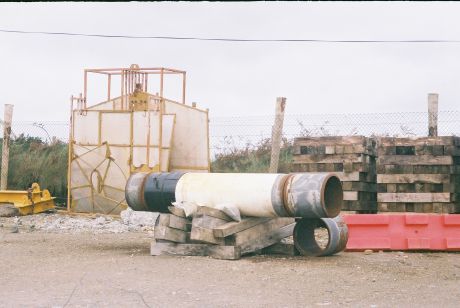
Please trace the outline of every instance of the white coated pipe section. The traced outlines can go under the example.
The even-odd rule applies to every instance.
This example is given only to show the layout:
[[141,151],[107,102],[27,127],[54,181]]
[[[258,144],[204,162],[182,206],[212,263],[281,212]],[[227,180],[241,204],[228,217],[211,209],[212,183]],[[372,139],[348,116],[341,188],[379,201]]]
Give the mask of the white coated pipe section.
[[177,184],[175,194],[176,202],[193,202],[201,206],[214,207],[221,204],[233,204],[239,209],[241,214],[245,216],[264,217],[277,217],[272,205],[272,189],[280,174],[245,174],[223,173],[185,173],[179,180]]
[[334,217],[339,214],[342,205],[343,195],[340,180],[332,174],[328,173],[267,174],[219,173],[185,173],[179,178],[175,190],[175,202],[192,202],[201,206],[215,207],[225,204],[231,204],[237,207],[243,216],[266,217]]

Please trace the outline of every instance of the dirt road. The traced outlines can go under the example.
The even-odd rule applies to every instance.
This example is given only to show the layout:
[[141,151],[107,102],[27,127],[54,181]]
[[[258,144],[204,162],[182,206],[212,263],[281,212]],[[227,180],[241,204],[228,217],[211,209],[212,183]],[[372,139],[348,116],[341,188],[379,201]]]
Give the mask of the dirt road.
[[346,253],[326,258],[249,256],[237,261],[224,261],[201,257],[149,257],[149,245],[151,240],[146,233],[96,234],[87,233],[69,234],[21,230],[17,233],[12,233],[4,226],[0,231],[0,307],[208,307],[306,307],[310,306],[397,307],[412,307],[420,305],[427,307],[456,307],[460,302],[460,254],[450,253],[375,253],[368,255],[361,253]]

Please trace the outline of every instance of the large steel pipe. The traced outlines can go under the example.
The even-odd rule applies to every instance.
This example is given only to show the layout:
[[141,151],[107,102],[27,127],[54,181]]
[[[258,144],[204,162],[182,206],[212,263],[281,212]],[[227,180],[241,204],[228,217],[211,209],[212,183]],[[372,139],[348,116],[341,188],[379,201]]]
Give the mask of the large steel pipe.
[[259,174],[225,173],[187,173],[173,172],[171,173],[143,173],[133,174],[128,180],[126,187],[126,199],[128,204],[133,210],[163,212],[168,212],[167,208],[173,201],[184,202],[192,202],[202,206],[215,207],[222,204],[234,204],[244,216],[265,217],[294,217],[315,218],[336,217],[340,212],[343,196],[340,180],[334,175],[330,173]]
[[[341,216],[338,216],[334,218],[323,218],[319,219],[303,218],[298,220],[295,226],[293,233],[294,244],[296,248],[302,255],[313,256],[323,256],[332,255],[345,250],[348,239],[348,228]],[[321,246],[319,242],[324,241],[324,238],[317,238],[315,231],[319,229],[327,229],[327,243]]]

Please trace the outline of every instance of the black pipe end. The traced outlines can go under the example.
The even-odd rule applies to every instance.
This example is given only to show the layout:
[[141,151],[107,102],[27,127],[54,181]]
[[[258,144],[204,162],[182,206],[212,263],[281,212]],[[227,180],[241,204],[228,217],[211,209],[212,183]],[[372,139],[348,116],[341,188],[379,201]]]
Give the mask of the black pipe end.
[[172,172],[168,173],[164,172],[165,173],[153,173],[149,174],[145,182],[144,187],[144,198],[148,211],[164,213],[169,213],[168,206],[171,206],[171,203],[175,201],[175,191],[177,184],[179,180],[185,172]]

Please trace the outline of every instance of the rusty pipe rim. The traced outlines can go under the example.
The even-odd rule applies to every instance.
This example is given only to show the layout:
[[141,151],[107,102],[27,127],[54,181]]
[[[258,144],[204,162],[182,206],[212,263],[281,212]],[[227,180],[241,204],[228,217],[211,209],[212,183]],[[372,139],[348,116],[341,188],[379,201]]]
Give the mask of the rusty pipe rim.
[[[324,215],[323,217],[333,218],[339,215],[342,208],[343,200],[343,193],[341,181],[334,173],[324,173],[324,177],[322,180],[321,187],[319,188],[320,194],[320,203],[314,207],[320,206]],[[290,200],[291,196],[290,190],[295,176],[303,173],[289,173],[284,180],[283,194],[282,198],[285,211],[292,217],[296,217],[296,211],[293,200]]]
[[332,218],[337,217],[340,213],[342,208],[343,202],[343,193],[342,184],[339,178],[334,174],[328,174],[322,183],[321,190],[321,205],[328,218]]
[[283,182],[282,187],[283,187],[282,194],[282,199],[283,207],[290,217],[295,217],[295,212],[294,208],[291,207],[292,202],[289,202],[290,189],[288,188],[291,186],[293,178],[294,178],[295,174],[291,173],[290,173],[283,178]]
[[[346,247],[348,239],[348,227],[340,216],[333,218],[303,218],[298,220],[293,231],[294,245],[301,255],[310,256],[329,256],[343,251]],[[319,245],[315,235],[315,229],[319,228],[325,228],[328,233],[328,242],[324,248]]]
[[145,183],[148,177],[149,173],[141,172],[130,175],[128,180],[126,184],[125,191],[125,198],[130,208],[137,211],[148,211],[147,205],[145,201],[144,192]]

